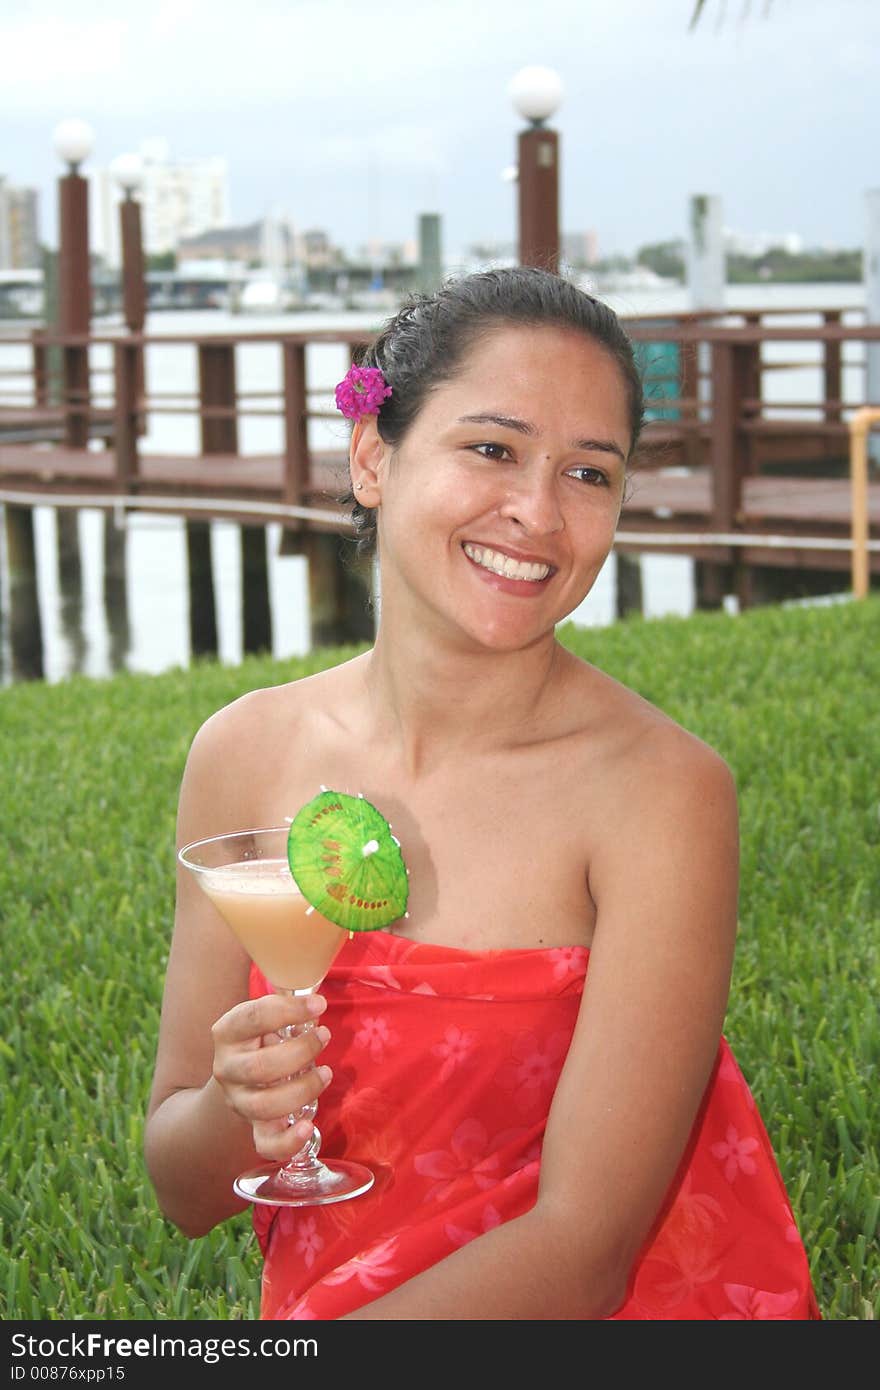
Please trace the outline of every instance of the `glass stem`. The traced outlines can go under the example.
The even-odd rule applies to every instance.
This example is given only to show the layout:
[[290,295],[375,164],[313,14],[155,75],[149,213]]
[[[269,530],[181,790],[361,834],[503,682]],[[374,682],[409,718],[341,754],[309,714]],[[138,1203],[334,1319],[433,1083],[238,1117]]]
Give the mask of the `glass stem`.
[[[317,1171],[323,1166],[318,1158],[321,1141],[321,1135],[317,1128],[313,1128],[312,1134],[300,1150],[292,1156],[283,1166],[282,1171],[292,1177],[300,1176]],[[291,1126],[303,1119],[314,1121],[318,1108],[318,1100],[316,1099],[287,1116]],[[280,1031],[284,1038],[302,1036],[316,1028],[316,1023],[311,1020],[304,1023],[289,1025]],[[313,1062],[298,1075],[314,1069]]]

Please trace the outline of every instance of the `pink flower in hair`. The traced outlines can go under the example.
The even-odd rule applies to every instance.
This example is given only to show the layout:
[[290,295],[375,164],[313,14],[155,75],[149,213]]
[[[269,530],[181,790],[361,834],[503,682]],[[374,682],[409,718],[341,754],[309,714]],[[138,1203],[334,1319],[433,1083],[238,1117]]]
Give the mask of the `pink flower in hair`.
[[392,394],[392,388],[388,386],[380,369],[373,367],[361,367],[353,365],[336,388],[335,397],[337,407],[345,417],[356,421],[370,414],[378,414],[384,400]]

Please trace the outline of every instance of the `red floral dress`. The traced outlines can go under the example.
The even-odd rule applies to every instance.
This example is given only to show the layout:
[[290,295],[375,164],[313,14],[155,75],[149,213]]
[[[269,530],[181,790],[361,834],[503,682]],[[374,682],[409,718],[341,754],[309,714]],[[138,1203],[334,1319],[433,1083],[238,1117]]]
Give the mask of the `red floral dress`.
[[[344,947],[322,986],[332,1036],[323,1056],[335,1073],[319,1104],[322,1154],[364,1161],[377,1175],[373,1189],[354,1200],[313,1208],[254,1207],[254,1226],[264,1255],[262,1318],[334,1320],[390,1291],[482,1233],[529,1210],[536,1201],[541,1147],[548,1110],[574,1028],[590,954],[581,947],[476,952],[416,943],[383,931],[356,934]],[[724,1039],[681,1165],[632,1275],[627,1299],[612,1317],[624,1320],[820,1319],[807,1261],[777,1164],[755,1102]],[[264,977],[252,966],[251,995],[268,992]]]

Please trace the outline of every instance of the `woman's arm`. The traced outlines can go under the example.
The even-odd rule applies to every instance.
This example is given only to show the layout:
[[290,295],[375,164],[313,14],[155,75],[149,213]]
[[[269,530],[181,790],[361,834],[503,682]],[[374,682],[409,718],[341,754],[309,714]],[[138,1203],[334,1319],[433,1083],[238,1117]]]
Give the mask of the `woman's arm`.
[[[328,1035],[316,1032],[281,1043],[275,1030],[308,1018],[306,1001],[275,995],[248,1001],[249,959],[215,908],[185,869],[178,865],[175,925],[167,968],[155,1068],[145,1132],[145,1160],[163,1214],[187,1234],[196,1237],[247,1206],[231,1190],[234,1176],[264,1159],[285,1159],[298,1150],[312,1131],[287,1126],[286,1115],[319,1096],[328,1080],[315,1069],[298,1078],[294,1076],[318,1055]],[[247,802],[253,723],[242,700],[209,719],[194,739],[182,781],[178,813],[177,844],[258,824]]]
[[391,1293],[347,1316],[356,1319],[573,1319],[606,1317],[624,1300],[630,1272],[682,1158],[716,1056],[726,1009],[736,933],[738,882],[738,831],[735,787],[727,765],[702,743],[672,726],[654,730],[620,786],[619,804],[602,805],[607,832],[591,856],[589,887],[597,907],[597,923],[579,1018],[547,1122],[537,1203],[530,1212],[481,1236]]

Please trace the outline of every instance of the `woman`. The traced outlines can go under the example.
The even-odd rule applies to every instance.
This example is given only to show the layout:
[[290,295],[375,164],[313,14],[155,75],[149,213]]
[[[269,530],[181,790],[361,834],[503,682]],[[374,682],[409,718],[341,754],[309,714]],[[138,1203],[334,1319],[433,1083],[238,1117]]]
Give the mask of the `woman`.
[[212,716],[194,738],[180,793],[178,843],[245,827],[281,824],[324,785],[364,794],[391,820],[411,873],[408,917],[348,941],[322,987],[330,1030],[279,1043],[274,1030],[306,1018],[309,1005],[274,995],[197,888],[181,880],[146,1139],[148,1166],[164,1213],[194,1237],[240,1209],[231,1179],[259,1157],[282,1160],[299,1150],[312,1128],[286,1116],[320,1094],[325,1153],[365,1160],[379,1175],[373,1191],[348,1203],[302,1210],[254,1209],[265,1256],[262,1315],[269,1318],[516,1319],[818,1318],[803,1248],[761,1119],[723,1036],[737,922],[738,834],[735,782],[725,762],[699,738],[555,641],[555,627],[587,595],[611,549],[642,414],[642,391],[628,340],[611,311],[556,275],[520,267],[466,277],[400,310],[340,389],[338,400],[354,421],[349,454],[355,517],[367,543],[378,541],[381,616],[373,649],[345,664],[290,684],[252,692]]

